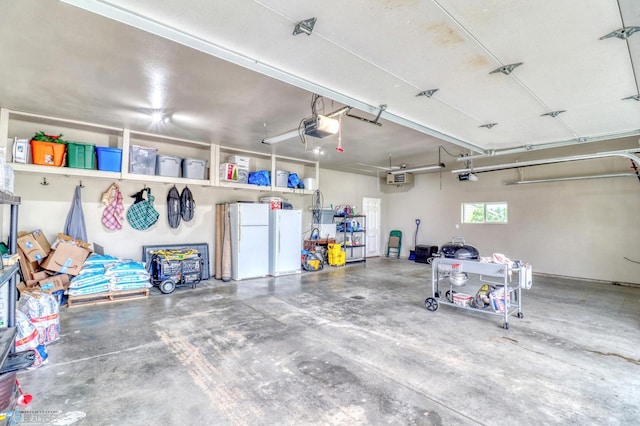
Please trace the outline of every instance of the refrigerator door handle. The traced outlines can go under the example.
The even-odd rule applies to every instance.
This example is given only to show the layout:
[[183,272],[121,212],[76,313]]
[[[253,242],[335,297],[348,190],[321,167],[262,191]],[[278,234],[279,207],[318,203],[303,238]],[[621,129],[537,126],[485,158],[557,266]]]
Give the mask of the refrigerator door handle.
[[242,215],[241,210],[238,210],[238,241],[240,242],[242,238]]
[[278,251],[280,254],[281,250],[281,242],[280,235],[281,237],[280,229],[278,229]]

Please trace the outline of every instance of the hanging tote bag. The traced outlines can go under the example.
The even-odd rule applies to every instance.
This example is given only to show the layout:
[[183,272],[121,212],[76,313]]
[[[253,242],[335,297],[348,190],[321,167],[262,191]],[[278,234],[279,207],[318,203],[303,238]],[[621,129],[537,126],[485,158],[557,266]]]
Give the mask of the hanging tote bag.
[[193,198],[192,194],[188,187],[185,187],[182,191],[180,195],[181,213],[182,220],[187,222],[193,219],[195,207],[195,202]]
[[105,227],[111,230],[118,230],[122,229],[124,218],[124,209],[122,195],[117,184],[112,184],[108,190],[104,193],[102,202],[106,204],[105,208],[102,215],[102,222]]
[[81,195],[81,185],[76,186],[76,187],[72,205],[68,214],[64,228],[64,233],[78,240],[87,241],[87,235],[85,221],[82,208]]
[[181,219],[180,195],[175,185],[169,190],[167,197],[167,201],[168,221],[170,228],[174,229],[179,227]]
[[[150,188],[146,188],[135,194],[136,202],[128,208],[126,216],[129,223],[134,229],[141,230],[147,229],[157,222],[159,217],[158,211],[154,208],[153,204],[154,198],[151,194]],[[144,199],[144,195],[145,191],[147,199]]]

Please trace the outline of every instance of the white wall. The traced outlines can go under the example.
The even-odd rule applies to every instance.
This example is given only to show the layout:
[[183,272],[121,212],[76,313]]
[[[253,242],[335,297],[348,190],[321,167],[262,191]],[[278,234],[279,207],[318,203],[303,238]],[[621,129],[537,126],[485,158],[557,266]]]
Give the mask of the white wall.
[[[400,229],[406,236],[402,254],[407,256],[412,245],[416,217],[422,220],[417,244],[441,245],[455,236],[462,236],[479,250],[482,256],[488,256],[495,252],[503,253],[512,259],[521,259],[532,264],[535,272],[557,275],[629,283],[640,283],[640,266],[623,258],[640,259],[640,242],[637,237],[638,217],[640,210],[640,182],[635,178],[600,179],[506,186],[505,182],[519,180],[517,169],[480,174],[477,182],[460,182],[451,172],[442,173],[442,189],[438,173],[417,175],[414,188],[405,193],[388,194],[385,212],[389,228]],[[628,163],[617,160],[602,160],[538,167],[526,169],[525,179],[540,179],[554,176],[588,175],[624,169]],[[461,202],[506,201],[509,207],[509,223],[504,225],[494,224],[461,224]]]

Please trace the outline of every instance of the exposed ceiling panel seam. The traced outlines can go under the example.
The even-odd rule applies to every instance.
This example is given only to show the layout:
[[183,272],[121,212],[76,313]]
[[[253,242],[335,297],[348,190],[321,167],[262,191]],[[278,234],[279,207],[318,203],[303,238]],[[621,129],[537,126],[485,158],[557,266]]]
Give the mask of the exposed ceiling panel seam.
[[[359,54],[336,41],[333,40],[325,36],[318,30],[314,29],[313,35],[324,40],[347,53],[379,70],[413,88],[417,91],[422,90],[422,86],[412,82],[401,76],[381,66],[369,59]],[[485,121],[457,107],[450,103],[444,101],[433,95],[432,99],[478,122],[478,123],[482,123]],[[269,6],[257,0],[254,0],[255,3],[280,16],[294,23],[298,21],[288,16],[284,13]],[[384,102],[384,100],[379,101]]]
[[[377,114],[379,107],[370,105],[364,102],[307,80],[258,60],[161,23],[101,0],[59,0],[65,3],[86,10],[189,47],[295,86],[321,95],[368,113]],[[481,153],[486,152],[482,148],[450,135],[431,128],[386,110],[383,118],[395,123],[473,151]]]
[[[445,14],[449,17],[454,24],[460,29],[484,51],[488,55],[501,66],[505,65],[497,56],[477,38],[450,12],[436,0],[432,0],[435,5]],[[543,107],[545,112],[554,110],[550,107],[523,82],[512,73],[507,76],[512,77],[533,99]],[[574,135],[577,137],[579,136],[575,129],[568,125],[564,120],[558,119],[562,125]]]

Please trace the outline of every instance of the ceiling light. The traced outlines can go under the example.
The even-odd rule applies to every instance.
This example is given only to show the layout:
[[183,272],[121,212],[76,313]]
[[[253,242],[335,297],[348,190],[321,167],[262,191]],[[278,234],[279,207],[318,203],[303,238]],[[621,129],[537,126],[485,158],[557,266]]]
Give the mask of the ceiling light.
[[160,111],[155,111],[150,114],[150,115],[152,123],[156,124],[161,123],[165,124],[169,122],[170,121],[170,117]]
[[423,96],[428,97],[426,98],[430,98],[440,89],[428,89],[430,90],[426,90],[422,91],[416,95],[416,97]]
[[540,115],[543,116],[549,116],[554,118],[556,117],[560,114],[564,112],[566,112],[566,110],[556,110],[558,111],[553,111],[542,114]]
[[396,170],[390,171],[389,174],[395,175],[405,173],[412,173],[428,171],[440,169],[445,167],[445,163],[441,163],[439,164],[433,165],[421,166],[410,168],[403,168]]
[[601,37],[600,36],[600,40],[609,38],[614,37],[625,40],[636,32],[640,31],[640,26],[631,26],[629,27],[623,27]]
[[339,131],[340,127],[340,123],[338,120],[322,115],[318,115],[304,121],[303,125],[305,134],[313,137],[322,138],[328,136],[334,135]]
[[264,144],[274,144],[299,136],[299,132],[298,129],[295,129],[284,133],[263,139],[262,142]]
[[502,66],[490,72],[490,74],[498,73],[502,73],[506,75],[507,75],[511,74],[514,69],[519,66],[523,65],[523,61],[519,63],[510,64],[503,66]]
[[313,17],[299,22],[295,27],[293,33],[293,35],[297,35],[301,33],[308,34],[306,35],[311,35],[312,32],[314,28],[317,18]]

